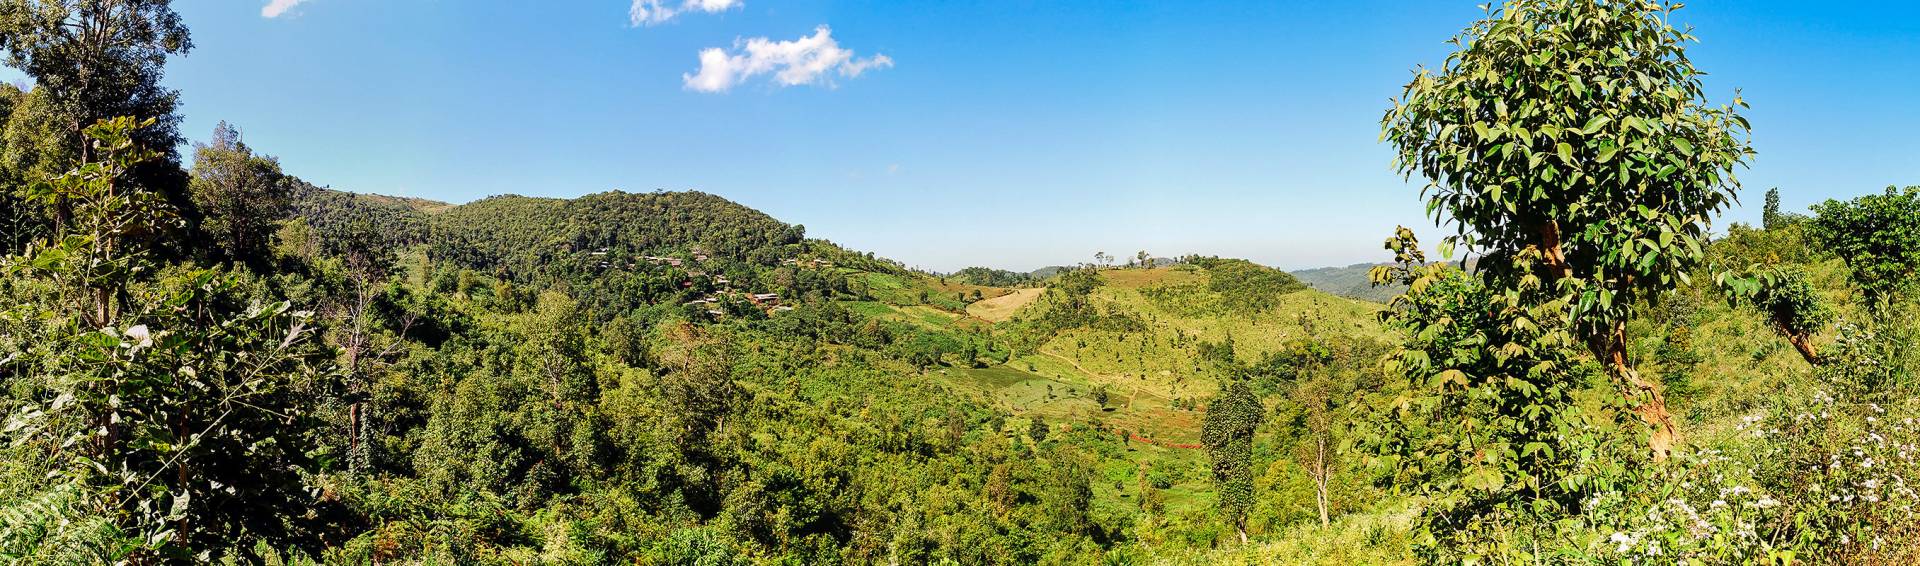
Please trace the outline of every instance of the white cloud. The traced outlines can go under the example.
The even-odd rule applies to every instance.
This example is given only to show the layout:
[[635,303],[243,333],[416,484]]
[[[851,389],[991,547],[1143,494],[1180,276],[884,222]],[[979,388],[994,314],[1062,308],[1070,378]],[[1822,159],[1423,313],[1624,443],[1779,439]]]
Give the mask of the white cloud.
[[745,0],[681,0],[675,5],[673,0],[632,0],[630,11],[630,21],[633,26],[650,26],[668,21],[682,13],[693,12],[716,13],[742,6]]
[[813,35],[789,41],[773,41],[763,37],[735,41],[733,54],[722,48],[708,48],[699,52],[701,67],[697,73],[683,74],[685,88],[700,92],[724,92],[756,75],[773,73],[773,80],[784,86],[825,83],[832,86],[831,72],[846,78],[854,78],[869,70],[892,67],[893,61],[884,54],[858,60],[852,51],[840,47],[827,26],[818,26]]
[[261,15],[266,18],[276,18],[284,14],[294,7],[308,0],[270,0],[261,10]]

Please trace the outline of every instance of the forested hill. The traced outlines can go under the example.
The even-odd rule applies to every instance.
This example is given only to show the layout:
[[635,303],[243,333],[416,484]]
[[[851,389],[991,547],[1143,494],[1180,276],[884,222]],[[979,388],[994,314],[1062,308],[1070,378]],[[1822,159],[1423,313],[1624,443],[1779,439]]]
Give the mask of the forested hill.
[[610,255],[637,255],[691,252],[768,265],[793,255],[806,234],[803,226],[785,224],[763,213],[714,195],[697,192],[624,193],[615,191],[568,199],[498,196],[462,205],[433,216],[435,255],[478,268],[491,268],[505,265],[518,270],[533,267],[561,254],[580,252],[605,252]]
[[784,223],[763,212],[702,192],[600,193],[569,199],[502,195],[456,206],[432,201],[337,191],[300,183],[291,215],[314,232],[313,241],[330,254],[365,253],[382,263],[407,253],[468,272],[466,282],[480,274],[529,289],[562,288],[593,305],[596,320],[605,320],[637,308],[685,310],[696,318],[709,311],[727,312],[728,300],[745,294],[780,294],[791,300],[863,299],[870,291],[863,276],[849,278],[848,273],[906,274],[897,262],[854,252],[823,240],[805,238],[804,226]]
[[325,236],[344,236],[357,229],[371,229],[400,244],[430,243],[436,256],[476,268],[524,271],[573,252],[607,252],[613,254],[659,254],[695,252],[761,263],[778,262],[787,247],[803,243],[805,227],[783,223],[761,212],[714,195],[699,192],[597,193],[574,199],[540,198],[504,194],[457,206],[425,200],[345,192],[310,186],[304,187],[294,205],[295,216],[301,217]]
[[1310,287],[1332,294],[1355,299],[1384,303],[1404,290],[1403,286],[1374,287],[1369,280],[1369,270],[1380,264],[1372,263],[1359,263],[1342,267],[1325,267],[1293,271],[1289,273]]
[[331,253],[339,253],[344,246],[353,245],[392,248],[425,242],[429,233],[427,215],[429,211],[445,210],[449,205],[435,201],[340,191],[296,181],[290,204],[291,213],[317,234],[315,241],[323,243]]

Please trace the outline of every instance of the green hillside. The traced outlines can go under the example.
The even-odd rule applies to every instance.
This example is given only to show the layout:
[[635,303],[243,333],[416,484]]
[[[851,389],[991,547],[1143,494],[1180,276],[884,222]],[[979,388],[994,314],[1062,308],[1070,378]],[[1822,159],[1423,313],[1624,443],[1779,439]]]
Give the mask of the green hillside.
[[1393,297],[1401,293],[1404,289],[1398,286],[1373,286],[1369,280],[1369,271],[1380,264],[1372,263],[1360,263],[1341,267],[1326,267],[1294,271],[1290,273],[1309,286],[1323,292],[1349,298],[1384,304]]
[[[1419,68],[1379,116],[1380,141],[1440,232],[1387,229],[1379,262],[1290,273],[1236,258],[1093,255],[1095,262],[1020,272],[978,267],[937,274],[808,235],[804,226],[705,192],[597,193],[568,199],[499,195],[461,204],[332,190],[293,177],[224,121],[204,143],[184,144],[178,95],[159,78],[193,42],[170,2],[30,1],[0,8],[0,42],[28,81],[0,86],[0,499],[0,564],[693,565],[976,564],[1888,565],[1920,560],[1920,186],[1890,187],[1783,212],[1779,188],[1756,200],[1737,179],[1758,157],[1744,99],[1710,99],[1677,5],[1654,0],[1505,0],[1462,30],[1439,65]],[[821,27],[802,43],[747,37],[700,53],[699,97],[766,73],[784,88],[893,66],[881,53],[856,59]],[[636,1],[633,27],[730,10],[738,3]],[[987,224],[1050,238],[1078,211],[1040,211]],[[1764,202],[1760,225],[1717,225],[1743,199]],[[1012,192],[935,191],[939,196],[1013,202]],[[1428,257],[1427,250],[1473,251],[1465,264]],[[273,1],[260,14],[273,19],[302,2]],[[1133,172],[1179,172],[1171,162]]]
[[[808,238],[798,228],[705,193],[597,194],[579,200],[500,197],[459,206],[432,205],[309,188],[280,234],[283,244],[364,237],[374,225],[386,259],[358,259],[354,249],[279,245],[281,281],[312,280],[287,288],[352,288],[377,281],[365,311],[340,302],[325,340],[343,340],[341,353],[384,352],[341,378],[365,393],[333,410],[367,411],[371,431],[320,441],[321,454],[340,454],[314,481],[332,493],[327,512],[386,525],[317,551],[325,560],[514,560],[611,554],[667,559],[702,550],[755,562],[800,557],[853,563],[899,556],[898,544],[919,545],[922,557],[963,562],[1419,563],[1422,498],[1402,490],[1404,482],[1365,445],[1410,391],[1379,365],[1405,336],[1379,322],[1389,307],[1310,287],[1309,279],[1232,258],[1191,257],[1167,267],[1063,269],[1044,279],[975,272],[948,277],[902,269],[895,263]],[[1758,453],[1742,433],[1761,399],[1818,384],[1760,313],[1733,303],[1705,270],[1659,301],[1637,306],[1630,354],[1665,391],[1691,447]],[[1209,410],[1237,383],[1251,392],[1262,414],[1249,441],[1249,500],[1241,522],[1250,542],[1221,520],[1222,490],[1209,447]],[[1711,247],[1709,264],[1732,265],[1806,246],[1801,229],[1739,229]],[[1854,303],[1839,259],[1795,251],[1810,282],[1840,306]],[[890,529],[936,518],[917,514],[927,504],[943,509],[936,530]],[[1328,461],[1323,528],[1315,462]],[[472,505],[507,523],[486,536]],[[1599,388],[1576,394],[1586,405],[1606,403]],[[353,270],[356,261],[385,262],[381,272]],[[453,454],[488,453],[489,468]],[[390,508],[384,501],[447,501]],[[779,298],[762,304],[745,298],[763,292]],[[1839,312],[1855,319],[1867,313],[1848,305]]]

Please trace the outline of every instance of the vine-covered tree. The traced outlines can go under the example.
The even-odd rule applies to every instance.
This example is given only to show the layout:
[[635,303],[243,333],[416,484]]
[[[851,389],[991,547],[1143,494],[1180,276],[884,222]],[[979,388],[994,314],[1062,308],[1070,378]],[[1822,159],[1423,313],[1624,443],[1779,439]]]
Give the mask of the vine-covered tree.
[[1609,369],[1652,432],[1648,445],[1656,455],[1669,452],[1678,433],[1657,385],[1636,373],[1627,355],[1626,321],[1635,303],[1652,299],[1684,280],[1703,255],[1701,245],[1713,216],[1734,201],[1738,184],[1732,172],[1753,153],[1744,137],[1749,123],[1737,111],[1746,105],[1737,96],[1729,106],[1710,106],[1703,93],[1700,72],[1686,56],[1685,46],[1696,38],[1669,22],[1676,5],[1660,0],[1508,0],[1452,40],[1456,48],[1438,71],[1420,70],[1384,117],[1382,138],[1395,147],[1399,172],[1427,179],[1423,194],[1436,221],[1454,227],[1443,248],[1463,247],[1482,254],[1476,273],[1498,292],[1512,293],[1539,280],[1539,302],[1564,296],[1573,331]]
[[1202,431],[1202,439],[1210,459],[1222,518],[1235,530],[1242,544],[1247,543],[1246,520],[1256,496],[1253,483],[1253,438],[1265,412],[1261,403],[1245,382],[1236,382],[1225,388],[1208,404]]

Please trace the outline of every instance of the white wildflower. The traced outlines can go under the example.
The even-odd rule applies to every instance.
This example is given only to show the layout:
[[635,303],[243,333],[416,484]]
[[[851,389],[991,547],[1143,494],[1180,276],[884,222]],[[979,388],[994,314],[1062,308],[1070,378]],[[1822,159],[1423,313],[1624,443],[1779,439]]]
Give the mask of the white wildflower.
[[135,341],[134,347],[139,348],[144,348],[152,346],[151,334],[147,326],[143,324],[134,326],[128,329],[125,334],[128,339]]

